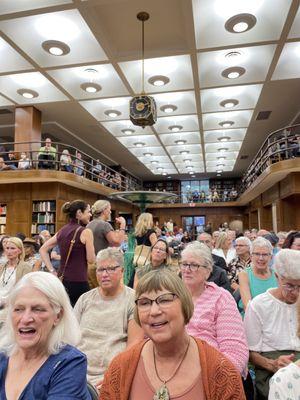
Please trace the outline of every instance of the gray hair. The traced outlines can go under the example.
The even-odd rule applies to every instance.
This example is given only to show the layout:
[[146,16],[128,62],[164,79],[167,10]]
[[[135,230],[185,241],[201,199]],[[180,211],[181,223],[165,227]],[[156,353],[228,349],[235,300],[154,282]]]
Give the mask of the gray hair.
[[115,247],[108,247],[108,248],[101,250],[98,252],[96,258],[97,264],[97,266],[99,262],[104,261],[110,259],[115,260],[117,264],[123,268],[124,266],[124,258],[123,253],[119,248]]
[[287,279],[296,280],[300,280],[300,267],[299,269],[300,261],[300,253],[298,250],[288,249],[281,249],[276,255],[274,259],[274,263],[273,267],[275,272],[282,277]]
[[51,274],[40,271],[38,272],[32,272],[25,275],[18,281],[10,293],[8,298],[7,315],[0,341],[0,351],[4,352],[8,355],[12,354],[16,348],[15,335],[12,323],[12,313],[16,299],[22,289],[30,287],[38,290],[47,297],[55,315],[61,312],[61,316],[58,323],[52,329],[48,337],[47,350],[49,355],[57,353],[67,344],[76,346],[79,342],[81,337],[80,328],[70,303],[70,300],[62,283],[58,278]]
[[91,209],[93,216],[98,217],[96,216],[100,216],[103,211],[110,205],[110,202],[106,200],[98,200],[92,205]]
[[250,239],[244,236],[240,236],[242,237],[238,237],[235,241],[235,243],[244,242],[246,243],[249,248],[250,255],[252,253],[252,249],[253,245]]
[[266,239],[262,237],[257,237],[252,243],[252,252],[253,252],[255,247],[263,247],[267,248],[271,256],[273,252],[273,247],[269,240]]
[[197,241],[196,241],[189,243],[181,253],[181,257],[188,256],[186,255],[191,255],[196,258],[199,259],[203,259],[205,265],[210,272],[212,272],[213,268],[213,261],[210,248],[206,245]]

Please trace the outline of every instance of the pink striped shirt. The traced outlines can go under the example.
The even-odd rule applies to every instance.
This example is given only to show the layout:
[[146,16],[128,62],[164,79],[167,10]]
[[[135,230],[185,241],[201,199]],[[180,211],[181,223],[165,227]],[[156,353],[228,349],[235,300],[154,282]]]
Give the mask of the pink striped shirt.
[[212,346],[220,351],[224,355],[234,364],[241,374],[245,377],[247,373],[247,366],[249,354],[243,322],[234,299],[229,292],[211,282],[207,282],[205,290],[197,300],[194,305],[195,306],[194,313],[192,318],[187,326],[187,330],[190,335],[204,340]]

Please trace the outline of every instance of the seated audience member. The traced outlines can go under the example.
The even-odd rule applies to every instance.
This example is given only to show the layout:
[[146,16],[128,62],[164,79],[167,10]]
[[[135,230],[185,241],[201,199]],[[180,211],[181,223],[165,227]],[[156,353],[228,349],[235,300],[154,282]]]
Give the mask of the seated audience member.
[[189,334],[202,339],[217,349],[229,359],[234,364],[241,374],[246,376],[248,357],[249,355],[243,323],[235,302],[233,298],[229,293],[212,282],[208,282],[208,278],[213,268],[213,262],[210,251],[205,245],[197,242],[193,242],[184,249],[181,254],[180,269],[183,281],[192,295],[194,306],[194,313],[187,326],[187,330]]
[[97,179],[100,174],[102,170],[102,164],[101,164],[99,159],[97,159],[95,164],[92,168],[91,173],[92,171],[92,174],[96,175],[96,181]]
[[184,245],[191,242],[192,240],[190,235],[189,232],[186,231],[185,230],[181,239],[181,243],[185,244]]
[[250,240],[253,241],[257,238],[257,231],[258,233],[257,229],[253,228],[252,230],[251,228],[250,236]]
[[249,267],[251,263],[251,259],[250,255],[252,250],[252,243],[250,239],[246,237],[238,237],[235,242],[236,256],[228,265],[228,271],[227,275],[230,281],[231,287],[234,292],[239,288],[239,279],[238,277],[239,273]]
[[169,399],[180,398],[216,400],[245,400],[241,379],[240,375],[234,366],[225,356],[202,340],[189,336],[185,328],[193,314],[193,304],[191,296],[180,278],[171,271],[165,270],[163,271],[151,271],[140,280],[136,292],[136,298],[135,319],[143,329],[148,339],[117,355],[111,363],[105,376],[100,395],[101,400]]
[[73,163],[74,169],[74,173],[79,176],[82,176],[84,172],[84,162],[82,160],[82,156],[80,152],[76,152],[76,157]]
[[51,235],[49,231],[47,230],[42,230],[40,233],[41,241],[43,242],[40,244],[44,244],[47,240],[51,239]]
[[60,268],[61,255],[60,254],[60,249],[58,245],[56,245],[51,251],[50,255],[51,263],[56,272],[58,272]]
[[[245,316],[245,325],[248,343],[250,351],[250,360],[255,367],[256,373],[256,386],[259,400],[268,400],[269,380],[275,372],[281,368],[286,366],[295,361],[300,359],[300,338],[296,336],[297,330],[297,302],[299,298],[300,286],[300,253],[294,250],[286,249],[280,251],[275,257],[274,268],[278,282],[278,287],[270,289],[256,297],[248,305]],[[275,396],[274,399],[280,398]]]
[[279,240],[277,244],[277,246],[280,250],[282,248],[283,244],[284,243],[286,238],[287,238],[287,232],[285,232],[281,231],[277,233],[277,238],[278,236]]
[[0,157],[0,171],[11,170],[15,169],[17,168],[13,168],[13,166],[6,164],[6,163],[3,158],[4,157]]
[[29,158],[25,152],[22,152],[20,156],[20,158],[18,162],[18,169],[24,169],[22,170],[30,169],[31,167],[31,163]]
[[0,145],[0,157],[3,158],[4,161],[7,161],[8,159],[8,153],[4,145]]
[[252,246],[251,263],[249,267],[239,273],[238,277],[241,297],[239,304],[240,309],[246,310],[247,306],[251,299],[262,293],[266,292],[267,289],[277,287],[277,281],[274,272],[271,270],[269,265],[272,257],[272,246],[270,242],[264,238],[259,237],[253,241]]
[[[199,234],[197,240],[198,242],[206,244],[210,249],[212,252],[213,248],[213,240],[212,235],[206,232],[202,232],[204,233]],[[215,254],[212,254],[213,261],[214,265],[223,269],[227,271],[228,268],[227,267],[226,262],[224,258],[219,256]]]
[[220,234],[217,240],[215,247],[212,251],[212,253],[224,258],[224,261],[225,259],[227,266],[229,262],[231,262],[236,256],[236,252],[234,248],[232,248],[232,240],[229,236],[227,232],[220,232]]
[[300,250],[300,232],[298,231],[291,231],[287,236],[282,246],[282,248],[289,248],[295,250]]
[[73,168],[72,163],[72,159],[68,150],[66,149],[64,149],[60,157],[60,168],[62,171],[71,172],[72,172]]
[[39,149],[38,158],[39,162],[38,164],[38,168],[43,169],[55,169],[56,149],[55,147],[52,147],[52,142],[50,138],[45,139],[45,146],[43,146]]
[[124,261],[122,252],[116,248],[108,248],[100,251],[97,255],[97,267],[96,271],[99,287],[95,288],[84,294],[79,298],[75,306],[74,310],[77,317],[82,335],[81,341],[78,348],[87,355],[88,363],[88,379],[95,387],[103,378],[104,373],[113,357],[125,349],[143,339],[144,333],[136,323],[133,318],[135,291],[123,284],[123,271]]
[[23,242],[24,249],[25,253],[24,261],[30,264],[32,268],[32,271],[37,271],[41,269],[42,263],[38,250],[39,250],[39,247],[34,239],[29,238],[25,238]]
[[64,399],[73,399],[90,400],[87,389],[86,374],[87,363],[85,355],[75,348],[80,338],[79,326],[73,313],[68,297],[62,284],[55,276],[41,272],[33,272],[24,276],[15,286],[8,297],[8,314],[0,341],[0,395],[1,399],[33,399],[37,400]]
[[14,152],[13,151],[9,151],[8,155],[8,159],[6,163],[6,164],[10,166],[10,169],[17,169],[18,167],[18,160],[17,160]]

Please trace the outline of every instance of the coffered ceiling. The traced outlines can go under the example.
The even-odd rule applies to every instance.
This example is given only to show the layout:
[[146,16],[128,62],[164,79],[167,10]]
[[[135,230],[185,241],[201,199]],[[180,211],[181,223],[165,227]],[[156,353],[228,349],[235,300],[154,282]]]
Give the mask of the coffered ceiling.
[[[300,74],[300,19],[299,0],[66,0],[0,0],[0,138],[14,137],[14,106],[33,105],[42,112],[43,135],[51,135],[58,140],[73,145],[111,165],[119,164],[141,179],[159,179],[171,176],[175,179],[214,177],[218,175],[224,177],[242,176],[267,134],[294,122],[299,112]],[[145,22],[145,91],[156,100],[158,119],[154,126],[143,128],[134,126],[129,119],[129,102],[131,97],[142,92],[141,23],[135,18],[138,11],[147,11],[151,18]],[[260,111],[272,111],[268,120],[256,120]],[[7,115],[4,110],[13,111]]]

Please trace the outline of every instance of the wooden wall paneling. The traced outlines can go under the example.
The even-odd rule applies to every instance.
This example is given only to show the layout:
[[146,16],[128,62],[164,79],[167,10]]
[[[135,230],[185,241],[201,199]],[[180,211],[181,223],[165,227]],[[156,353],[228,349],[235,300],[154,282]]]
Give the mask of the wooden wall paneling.
[[268,205],[261,208],[260,219],[261,217],[261,229],[272,230],[273,230],[272,213],[272,205]]
[[262,205],[264,206],[268,206],[280,198],[280,188],[279,183],[277,183],[263,193],[262,196]]
[[[41,145],[41,112],[32,106],[25,106],[21,107],[15,107],[15,131],[14,142],[35,142],[37,143],[15,144],[14,150],[19,153],[23,151],[27,152],[32,152],[36,153],[39,149]],[[34,158],[36,154],[33,154]]]
[[259,224],[258,223],[258,211],[256,210],[252,211],[251,211],[249,215],[250,216],[249,221],[249,228],[254,228],[258,229]]
[[261,195],[259,195],[259,196],[252,200],[250,204],[250,207],[251,211],[254,211],[261,207],[262,203]]

